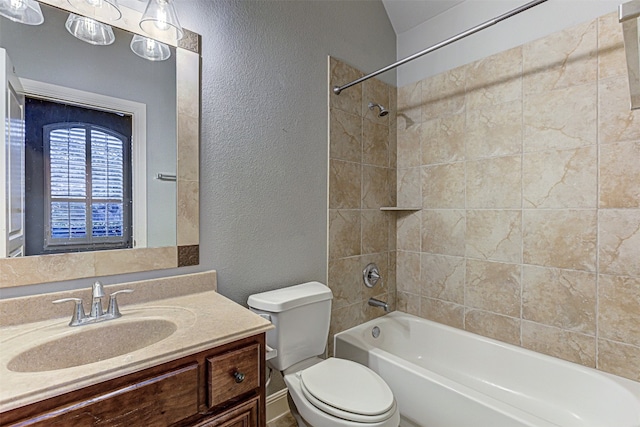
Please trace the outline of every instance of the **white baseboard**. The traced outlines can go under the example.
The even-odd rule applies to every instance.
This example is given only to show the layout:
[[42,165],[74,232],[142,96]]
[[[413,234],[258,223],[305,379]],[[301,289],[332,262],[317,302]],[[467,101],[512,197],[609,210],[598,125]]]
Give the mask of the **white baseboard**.
[[285,388],[270,395],[266,397],[266,417],[267,423],[271,422],[280,417],[286,414],[289,410],[287,399],[287,394],[288,390]]

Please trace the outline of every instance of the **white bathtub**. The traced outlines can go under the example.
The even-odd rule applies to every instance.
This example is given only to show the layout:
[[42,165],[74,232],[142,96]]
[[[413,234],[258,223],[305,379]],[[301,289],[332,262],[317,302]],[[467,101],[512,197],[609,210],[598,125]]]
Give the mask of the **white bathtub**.
[[[335,335],[335,356],[355,361],[368,366],[384,378],[391,388],[398,402],[402,418],[401,426],[446,427],[640,427],[640,383],[635,382],[521,348],[399,312],[395,312]],[[378,339],[372,336],[374,326],[381,330]]]

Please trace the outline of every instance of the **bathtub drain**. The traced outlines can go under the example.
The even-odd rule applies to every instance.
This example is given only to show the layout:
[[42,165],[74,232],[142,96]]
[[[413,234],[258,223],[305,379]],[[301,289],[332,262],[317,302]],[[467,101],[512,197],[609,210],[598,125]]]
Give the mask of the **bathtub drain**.
[[378,338],[380,334],[380,328],[378,326],[374,326],[372,330],[372,334],[373,338]]

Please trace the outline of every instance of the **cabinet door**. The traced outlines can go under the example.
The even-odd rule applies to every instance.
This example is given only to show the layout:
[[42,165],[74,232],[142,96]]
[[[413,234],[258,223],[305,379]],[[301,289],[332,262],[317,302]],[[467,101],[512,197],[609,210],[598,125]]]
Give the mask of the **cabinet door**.
[[21,426],[54,427],[63,426],[86,427],[94,426],[127,427],[139,426],[152,427],[163,427],[198,413],[198,365],[194,363],[184,367],[119,389],[48,412],[17,424]]
[[259,397],[255,397],[240,405],[234,407],[225,412],[198,424],[193,427],[254,427],[258,425]]

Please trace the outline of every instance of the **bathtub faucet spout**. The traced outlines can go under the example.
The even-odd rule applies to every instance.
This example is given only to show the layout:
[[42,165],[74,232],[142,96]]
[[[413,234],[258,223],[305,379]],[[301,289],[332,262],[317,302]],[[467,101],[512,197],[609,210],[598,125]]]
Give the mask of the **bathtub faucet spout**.
[[367,301],[370,306],[383,308],[385,312],[389,312],[391,311],[389,306],[386,302],[379,300],[375,298],[371,298]]

